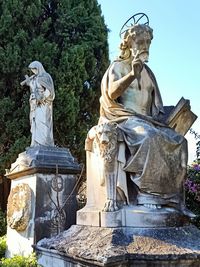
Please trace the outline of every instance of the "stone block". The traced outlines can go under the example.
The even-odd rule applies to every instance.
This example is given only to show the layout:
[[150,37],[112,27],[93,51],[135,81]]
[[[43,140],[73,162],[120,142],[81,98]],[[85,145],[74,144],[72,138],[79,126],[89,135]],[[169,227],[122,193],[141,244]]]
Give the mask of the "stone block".
[[125,221],[124,210],[122,209],[117,211],[111,212],[101,212],[101,227],[121,227],[125,225]]
[[[55,238],[40,240],[35,248],[38,256],[38,263],[45,267],[59,266],[68,267],[84,267],[89,266],[93,267],[97,266],[114,267],[192,267],[200,267],[200,231],[195,227],[191,225],[182,227],[145,228],[123,227],[114,228],[82,226],[75,225]],[[55,265],[52,265],[53,260],[56,261]]]
[[77,212],[77,219],[76,221],[77,225],[82,225],[97,226],[97,227],[101,226],[101,222],[100,211],[99,211],[95,209],[95,210],[84,208],[78,211]]

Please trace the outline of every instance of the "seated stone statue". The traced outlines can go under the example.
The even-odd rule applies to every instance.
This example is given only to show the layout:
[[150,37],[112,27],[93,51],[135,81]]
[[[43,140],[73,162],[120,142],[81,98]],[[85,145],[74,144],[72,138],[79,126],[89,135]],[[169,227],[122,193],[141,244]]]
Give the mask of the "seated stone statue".
[[[132,208],[142,212],[154,211],[159,212],[170,212],[187,216],[191,214],[184,206],[184,180],[186,175],[187,157],[187,143],[184,137],[159,120],[164,111],[163,105],[159,89],[154,75],[147,65],[149,53],[149,49],[153,35],[153,31],[148,25],[142,24],[135,24],[126,30],[120,47],[121,51],[120,57],[110,65],[103,77],[101,86],[100,111],[100,116],[98,125],[93,127],[89,132],[86,140],[87,160],[87,203],[85,209],[78,213],[78,223],[83,224],[81,215],[84,210],[88,212],[92,210],[100,212],[118,212]],[[121,222],[119,225],[125,226],[128,224],[122,221],[130,220],[130,215],[124,218],[120,217]],[[105,218],[100,216],[100,225]],[[110,226],[110,225],[104,222],[104,226]],[[133,223],[134,226],[138,224]]]

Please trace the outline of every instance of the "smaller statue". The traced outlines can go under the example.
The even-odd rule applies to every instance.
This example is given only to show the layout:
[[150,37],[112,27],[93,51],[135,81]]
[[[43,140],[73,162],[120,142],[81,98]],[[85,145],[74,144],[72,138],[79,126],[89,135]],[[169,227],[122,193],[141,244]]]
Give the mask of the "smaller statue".
[[27,67],[32,71],[33,75],[29,77],[27,74],[25,77],[26,78],[21,84],[22,86],[26,85],[30,87],[30,100],[29,98],[30,106],[30,121],[32,137],[31,142],[31,147],[40,145],[49,146],[54,146],[53,133],[52,105],[55,97],[54,86],[53,81],[51,77],[44,69],[42,64],[38,61],[34,61]]

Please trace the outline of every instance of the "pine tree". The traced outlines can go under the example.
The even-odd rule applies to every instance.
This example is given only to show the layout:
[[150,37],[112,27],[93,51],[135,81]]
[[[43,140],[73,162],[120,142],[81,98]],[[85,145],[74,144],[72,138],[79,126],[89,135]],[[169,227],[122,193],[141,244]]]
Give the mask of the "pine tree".
[[37,60],[42,63],[46,71],[50,73],[54,81],[55,87],[56,97],[54,101],[54,137],[56,145],[70,148],[72,154],[78,158],[79,162],[83,162],[84,156],[84,142],[88,129],[96,123],[99,111],[100,82],[104,72],[109,63],[108,58],[107,29],[99,6],[96,0],[16,0],[0,1],[0,107],[0,173],[4,173],[4,168],[9,168],[11,163],[15,161],[17,155],[30,145],[29,104],[29,92],[28,88],[20,86],[20,82],[24,79],[23,77],[27,72],[27,67],[31,61]]

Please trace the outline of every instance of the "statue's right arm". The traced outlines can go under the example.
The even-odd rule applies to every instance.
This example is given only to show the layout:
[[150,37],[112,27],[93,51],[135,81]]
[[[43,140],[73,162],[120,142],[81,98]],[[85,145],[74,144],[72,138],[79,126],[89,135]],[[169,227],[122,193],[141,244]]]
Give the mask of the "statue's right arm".
[[35,76],[33,75],[29,77],[28,75],[25,75],[25,80],[20,83],[21,86],[28,85],[26,86],[30,86],[30,82],[33,77]]
[[117,62],[118,63],[114,63],[112,67],[110,68],[109,72],[109,76],[108,93],[110,98],[112,99],[116,99],[122,95],[123,93],[130,85],[136,77],[134,75],[132,71],[131,71],[127,74],[123,76],[121,70],[122,64]]

